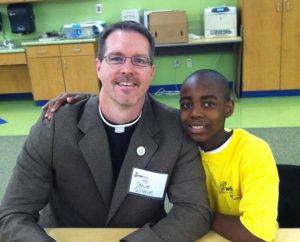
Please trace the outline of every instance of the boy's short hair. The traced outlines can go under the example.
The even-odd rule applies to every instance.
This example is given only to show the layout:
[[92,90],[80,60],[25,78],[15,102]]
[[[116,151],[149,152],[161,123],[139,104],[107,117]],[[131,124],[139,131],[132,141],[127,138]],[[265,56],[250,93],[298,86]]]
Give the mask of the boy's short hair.
[[232,100],[231,99],[230,95],[231,91],[229,84],[229,82],[224,75],[223,75],[217,71],[209,69],[201,69],[199,70],[198,70],[189,75],[185,80],[182,85],[183,87],[189,80],[193,79],[193,80],[202,78],[206,79],[210,79],[216,81],[221,87],[221,89],[223,92],[224,97],[226,101]]

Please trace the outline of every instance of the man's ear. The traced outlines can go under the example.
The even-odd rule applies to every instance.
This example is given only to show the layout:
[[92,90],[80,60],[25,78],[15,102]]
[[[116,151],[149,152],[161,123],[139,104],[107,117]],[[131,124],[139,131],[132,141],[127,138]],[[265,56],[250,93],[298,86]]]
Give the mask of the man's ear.
[[96,60],[96,70],[99,81],[100,79],[100,75],[101,63],[102,65],[101,61],[101,59],[100,61],[97,57]]
[[232,100],[228,100],[230,101],[227,101],[225,111],[225,117],[227,118],[231,116],[233,114],[234,110],[234,102]]
[[100,70],[101,66],[101,59],[100,61],[97,57],[96,59],[96,71],[98,72]]
[[154,64],[151,66],[152,71],[151,69],[151,81],[152,81],[154,76],[155,70],[156,68]]

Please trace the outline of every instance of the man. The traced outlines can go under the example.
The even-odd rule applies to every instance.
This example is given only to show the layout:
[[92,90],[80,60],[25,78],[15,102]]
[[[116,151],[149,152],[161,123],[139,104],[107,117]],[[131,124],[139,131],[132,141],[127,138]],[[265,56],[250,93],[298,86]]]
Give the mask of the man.
[[[152,36],[142,25],[129,21],[118,23],[107,28],[102,32],[99,43],[99,53],[96,61],[97,73],[102,85],[99,96],[92,96],[73,105],[65,105],[49,120],[41,117],[33,127],[21,153],[18,158],[14,172],[3,199],[0,209],[0,242],[55,241],[44,232],[43,227],[139,227],[137,231],[125,237],[123,241],[172,241],[194,241],[209,230],[212,217],[205,186],[205,175],[199,159],[197,145],[188,138],[181,127],[178,111],[162,105],[146,94],[154,74],[154,41]],[[164,210],[164,199],[166,194],[174,205],[167,215]]]

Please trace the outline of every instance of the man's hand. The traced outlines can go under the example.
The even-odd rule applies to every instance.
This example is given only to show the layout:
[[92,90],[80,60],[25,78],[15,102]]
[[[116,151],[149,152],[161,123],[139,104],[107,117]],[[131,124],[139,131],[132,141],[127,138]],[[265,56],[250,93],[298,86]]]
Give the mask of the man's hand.
[[57,97],[47,102],[42,108],[45,112],[44,117],[51,121],[52,118],[54,113],[63,105],[67,103],[70,104],[72,104],[84,99],[87,98],[88,95],[87,94],[77,93],[62,93]]

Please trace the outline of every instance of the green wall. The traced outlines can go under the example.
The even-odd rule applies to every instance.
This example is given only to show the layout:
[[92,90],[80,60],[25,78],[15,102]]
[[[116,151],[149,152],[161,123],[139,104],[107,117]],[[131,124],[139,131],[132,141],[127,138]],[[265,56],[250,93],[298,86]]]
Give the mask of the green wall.
[[[6,37],[15,41],[19,41],[35,39],[44,32],[54,31],[60,31],[63,24],[92,20],[104,20],[109,24],[120,20],[121,9],[131,9],[154,10],[159,9],[186,10],[188,17],[190,32],[194,32],[198,34],[203,34],[203,9],[210,6],[229,5],[237,5],[237,0],[150,0],[65,0],[45,0],[47,1],[33,3],[35,16],[36,29],[36,33],[25,35],[18,35],[11,33],[6,9],[7,5],[5,4],[0,5]],[[182,56],[162,57],[156,57],[157,70],[153,84],[158,85],[177,83],[181,83],[183,78],[187,76],[190,72],[199,68],[211,68],[221,71],[231,81],[234,75],[233,60],[233,55],[227,52],[214,53],[199,55],[200,54]],[[101,3],[103,8],[103,14],[96,14],[95,7],[96,3]],[[191,58],[193,62],[193,68],[188,68],[185,64],[187,58]],[[174,61],[179,59],[182,64],[178,69],[174,69]],[[0,32],[0,41],[2,42],[4,36],[3,32]]]

